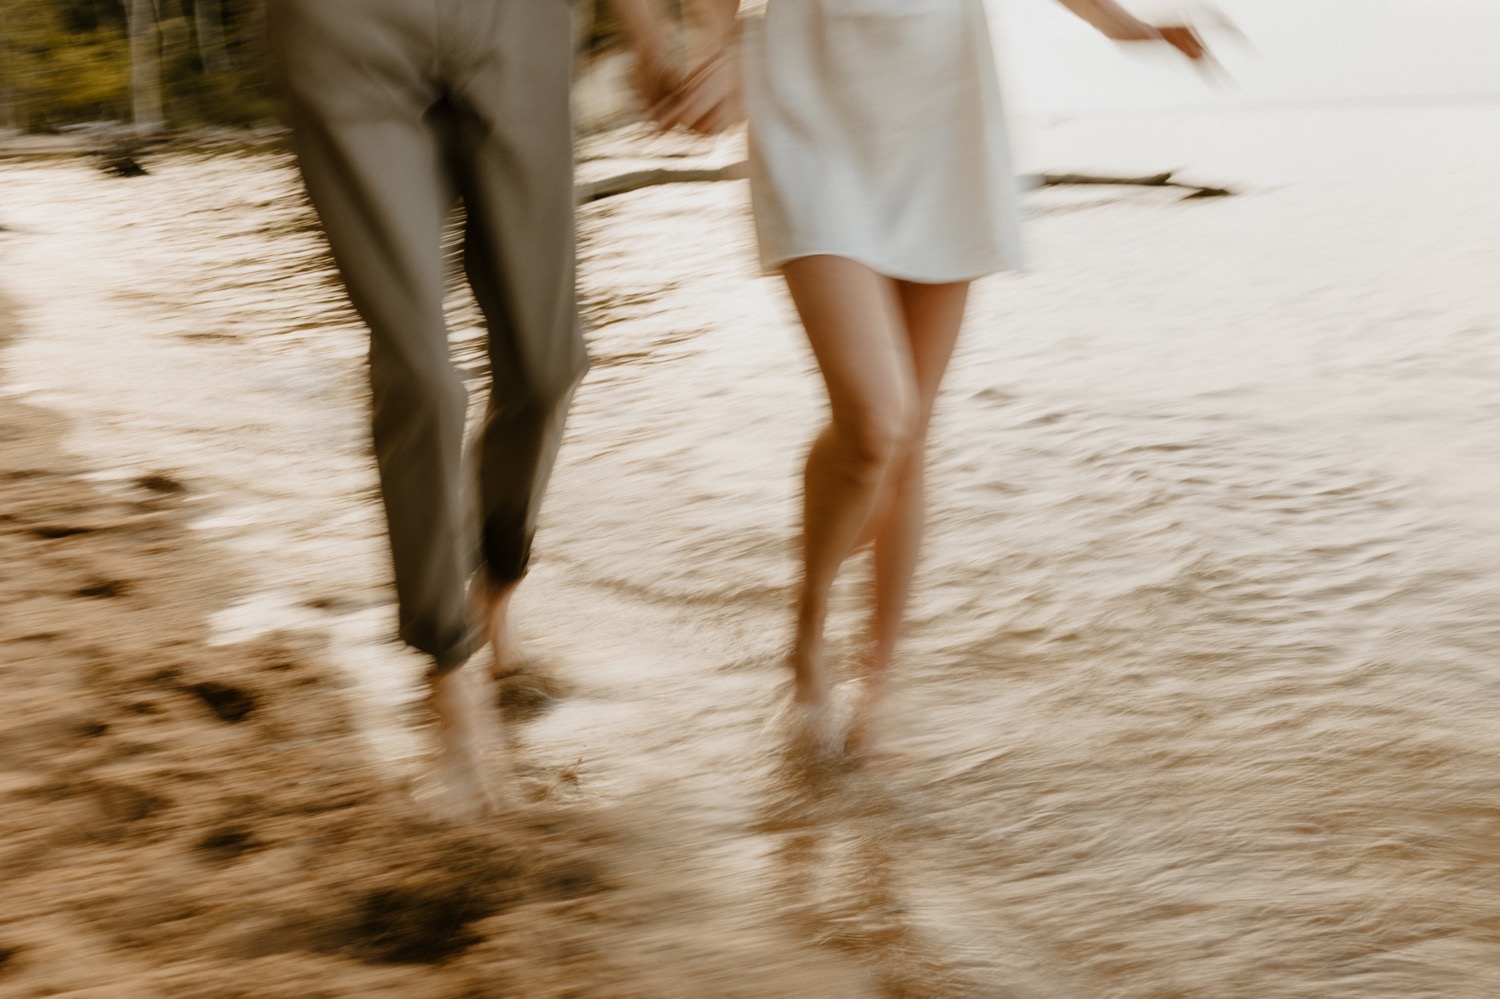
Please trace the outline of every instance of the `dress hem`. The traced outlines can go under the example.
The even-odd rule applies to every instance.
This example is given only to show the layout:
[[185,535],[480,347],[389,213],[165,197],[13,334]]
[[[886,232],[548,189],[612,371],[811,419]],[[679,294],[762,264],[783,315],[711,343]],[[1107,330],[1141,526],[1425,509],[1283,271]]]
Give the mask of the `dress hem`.
[[866,267],[885,277],[917,284],[942,284],[972,281],[999,273],[1019,272],[1025,269],[1022,263],[1003,263],[977,270],[967,270],[951,273],[920,272],[884,265],[864,256],[829,250],[813,250],[794,253],[770,259],[762,258],[760,268],[761,276],[768,277],[780,276],[784,265],[791,261],[811,256],[832,256],[851,261]]

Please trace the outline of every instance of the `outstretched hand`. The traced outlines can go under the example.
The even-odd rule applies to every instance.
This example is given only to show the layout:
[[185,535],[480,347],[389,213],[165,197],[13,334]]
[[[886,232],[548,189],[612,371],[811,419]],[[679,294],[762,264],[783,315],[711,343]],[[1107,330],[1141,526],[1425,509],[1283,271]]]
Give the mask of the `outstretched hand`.
[[1179,51],[1190,60],[1198,62],[1212,58],[1201,37],[1194,28],[1186,25],[1163,25],[1155,27],[1160,39]]
[[1186,57],[1208,82],[1218,84],[1228,82],[1229,78],[1211,50],[1207,46],[1196,28],[1188,25],[1162,25],[1154,28],[1158,37]]

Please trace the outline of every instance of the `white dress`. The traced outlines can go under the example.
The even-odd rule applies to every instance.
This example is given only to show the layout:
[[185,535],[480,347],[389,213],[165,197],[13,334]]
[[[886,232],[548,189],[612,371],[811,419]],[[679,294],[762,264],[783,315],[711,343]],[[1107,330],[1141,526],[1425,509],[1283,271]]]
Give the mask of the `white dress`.
[[890,277],[930,283],[964,280],[1022,265],[1018,194],[983,0],[769,0],[764,16],[746,18],[742,51],[749,128],[752,205],[763,270],[771,273],[796,257],[826,253],[852,259]]

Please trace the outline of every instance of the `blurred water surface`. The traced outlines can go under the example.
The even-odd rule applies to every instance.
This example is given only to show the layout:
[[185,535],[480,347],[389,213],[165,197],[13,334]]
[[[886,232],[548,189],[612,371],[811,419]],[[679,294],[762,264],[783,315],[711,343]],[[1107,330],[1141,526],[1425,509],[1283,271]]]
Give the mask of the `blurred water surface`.
[[[806,774],[781,756],[773,725],[794,569],[797,465],[822,409],[817,379],[779,287],[755,278],[742,184],[650,189],[582,209],[582,278],[596,364],[578,398],[522,608],[537,651],[570,689],[552,711],[515,729],[521,769],[579,762],[579,793],[601,807],[647,804],[671,830],[672,865],[750,898],[750,910],[867,961],[880,995],[1192,998],[1500,995],[1500,281],[1500,107],[1471,107],[1193,112],[1019,123],[1030,168],[1125,173],[1171,170],[1241,191],[1234,199],[1183,202],[1170,191],[1088,188],[1028,194],[1034,271],[981,282],[935,427],[930,532],[898,694],[904,766],[890,773]],[[74,446],[93,457],[102,483],[165,469],[193,485],[199,527],[241,554],[245,598],[217,620],[225,642],[272,626],[321,629],[353,676],[376,747],[398,766],[416,751],[401,715],[421,663],[387,641],[393,622],[363,414],[363,334],[341,299],[284,157],[165,159],[143,180],[108,180],[77,161],[0,163],[0,279],[25,305],[30,336],[10,353],[8,390],[76,414]],[[697,148],[615,140],[584,149],[589,176]],[[454,292],[455,353],[471,376],[483,374],[473,306]],[[840,588],[834,628],[846,647],[859,632],[860,570]]]

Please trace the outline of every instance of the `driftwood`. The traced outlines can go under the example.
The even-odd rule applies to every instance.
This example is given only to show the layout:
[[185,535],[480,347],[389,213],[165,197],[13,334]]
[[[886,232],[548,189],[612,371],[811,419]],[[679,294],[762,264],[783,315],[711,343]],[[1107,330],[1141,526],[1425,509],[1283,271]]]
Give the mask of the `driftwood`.
[[124,177],[146,176],[148,172],[132,151],[116,148],[96,151],[98,169],[111,176]]
[[1212,187],[1179,182],[1175,180],[1172,171],[1143,177],[1114,177],[1078,174],[1044,174],[1040,176],[1041,186],[1110,185],[1178,188],[1191,191],[1184,199],[1207,198],[1232,196],[1234,192],[1226,188]]
[[579,202],[591,202],[649,187],[673,183],[708,182],[743,179],[749,175],[747,162],[741,161],[719,168],[677,169],[654,169],[632,172],[578,185],[577,189]]
[[[743,179],[748,175],[748,163],[741,161],[719,168],[683,169],[655,169],[632,172],[578,185],[579,202],[590,202],[654,186],[675,183],[708,182]],[[1234,192],[1229,189],[1184,183],[1174,180],[1174,173],[1168,172],[1140,177],[1115,177],[1078,174],[1044,174],[1034,178],[1038,186],[1108,185],[1176,188],[1190,191],[1183,200],[1231,196]]]
[[150,150],[166,141],[164,136],[159,133],[148,133],[129,128],[107,128],[88,131],[84,133],[91,140],[89,152],[98,168],[107,175],[126,178],[144,176],[149,173],[142,161]]

